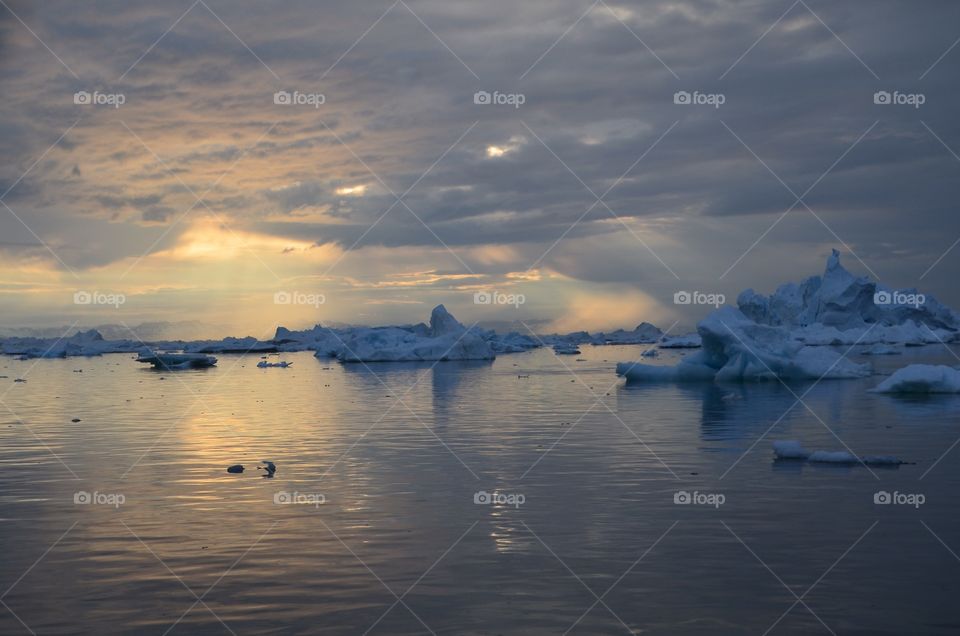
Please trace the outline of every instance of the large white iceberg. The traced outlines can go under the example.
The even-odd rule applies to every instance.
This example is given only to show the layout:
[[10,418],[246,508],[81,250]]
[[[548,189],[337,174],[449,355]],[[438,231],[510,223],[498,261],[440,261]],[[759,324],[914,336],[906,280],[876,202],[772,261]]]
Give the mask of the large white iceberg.
[[354,328],[344,341],[337,357],[343,362],[426,361],[449,360],[489,360],[495,358],[495,354],[480,330],[469,330],[455,319],[441,304],[432,311],[429,327],[419,325],[409,328],[393,327],[371,328]]
[[898,370],[871,391],[879,393],[960,393],[960,370],[948,366],[942,365],[912,364]]
[[[812,344],[850,344],[874,324],[879,331],[869,334],[870,340],[863,342],[912,343],[936,342],[930,331],[949,339],[960,329],[960,316],[930,295],[920,294],[914,289],[894,290],[863,277],[855,277],[841,265],[839,251],[833,250],[822,276],[811,276],[799,284],[789,283],[782,285],[770,296],[764,296],[749,288],[739,295],[737,301],[740,310],[748,317],[758,323],[798,329],[797,334]],[[824,333],[833,337],[826,340]]]
[[[895,291],[849,273],[840,263],[839,252],[833,250],[823,275],[810,277],[799,284],[789,283],[781,286],[768,297],[747,289],[738,296],[738,309],[724,306],[709,315],[697,326],[703,349],[673,367],[623,363],[617,365],[617,373],[632,381],[672,381],[852,378],[870,375],[870,366],[851,363],[829,347],[840,345],[892,345],[916,346],[956,340],[960,331],[960,316],[934,299],[912,290]],[[876,352],[891,353],[878,348]]]
[[623,363],[617,365],[617,373],[633,381],[701,381],[705,380],[730,381],[781,379],[854,378],[871,374],[869,366],[852,363],[833,350],[806,346],[792,337],[788,329],[781,327],[758,324],[733,307],[724,307],[712,313],[697,326],[702,342],[701,350],[673,367]]

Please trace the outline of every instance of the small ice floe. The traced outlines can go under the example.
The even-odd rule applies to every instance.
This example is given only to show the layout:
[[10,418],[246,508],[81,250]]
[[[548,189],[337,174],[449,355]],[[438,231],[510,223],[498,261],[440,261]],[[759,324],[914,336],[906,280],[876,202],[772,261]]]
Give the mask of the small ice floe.
[[226,472],[234,474],[243,473],[245,469],[243,465],[239,464],[235,464],[237,465],[232,465],[227,467]]
[[553,346],[554,353],[558,355],[580,355],[581,353],[577,345],[569,343],[558,343]]
[[659,351],[656,349],[649,349],[641,352],[641,357],[654,358],[659,356]]
[[859,457],[847,451],[808,451],[796,440],[773,441],[773,448],[776,459],[785,460],[797,460],[815,463],[842,464],[860,464],[884,466],[896,466],[909,463],[892,456],[867,456]]
[[282,361],[274,363],[269,362],[265,360],[261,360],[257,365],[258,368],[286,368],[290,367],[294,363],[286,361]]
[[150,364],[155,368],[171,370],[193,369],[213,367],[218,363],[215,357],[203,354],[185,353],[159,353],[147,351],[142,351],[136,360],[137,362]]
[[26,383],[27,381],[27,380],[22,378],[18,378],[13,381],[16,383]]
[[262,466],[258,466],[258,470],[265,470],[266,472],[265,477],[272,477],[277,470],[274,462],[267,460],[262,460],[262,463],[266,465]]
[[920,394],[943,393],[960,393],[960,370],[944,365],[911,364],[898,370],[871,391],[877,393],[907,393]]

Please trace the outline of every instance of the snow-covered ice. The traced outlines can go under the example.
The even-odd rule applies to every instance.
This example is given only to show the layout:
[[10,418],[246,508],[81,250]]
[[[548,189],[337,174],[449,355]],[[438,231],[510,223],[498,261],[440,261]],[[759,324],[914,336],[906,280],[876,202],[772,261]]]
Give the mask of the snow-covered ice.
[[481,330],[469,330],[456,320],[441,304],[432,311],[429,327],[418,325],[411,328],[390,327],[376,328],[354,328],[344,342],[337,358],[343,362],[420,361],[455,360],[489,360],[495,358],[495,354],[486,340],[482,337]]
[[880,393],[960,393],[960,370],[944,365],[912,364],[898,370],[870,391]]
[[734,307],[724,307],[712,313],[699,324],[698,330],[702,340],[701,350],[670,369],[634,363],[622,363],[617,366],[617,373],[633,381],[655,380],[700,381],[706,380],[733,381],[781,379],[852,378],[870,375],[869,366],[852,363],[831,349],[808,347],[793,339],[786,328],[755,323]]
[[[854,277],[840,263],[839,253],[833,249],[822,276],[812,276],[799,284],[789,283],[782,285],[768,297],[747,289],[740,294],[737,301],[739,308],[723,307],[710,314],[697,325],[702,350],[670,368],[632,363],[620,363],[616,372],[633,381],[730,381],[776,379],[858,378],[870,375],[870,367],[849,361],[829,346],[862,344],[874,346],[861,352],[876,355],[896,353],[888,345],[915,346],[956,341],[960,332],[960,316],[934,299],[912,290],[892,290],[862,277]],[[913,300],[913,304],[899,303],[904,298]]]

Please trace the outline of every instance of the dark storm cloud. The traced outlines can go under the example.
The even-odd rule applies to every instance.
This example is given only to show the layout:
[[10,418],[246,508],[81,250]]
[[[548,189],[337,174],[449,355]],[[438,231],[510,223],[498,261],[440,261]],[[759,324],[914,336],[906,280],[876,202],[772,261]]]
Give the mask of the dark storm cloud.
[[[139,223],[168,223],[195,202],[171,175],[202,193],[234,162],[266,162],[275,172],[224,180],[210,196],[208,205],[246,227],[287,237],[351,246],[412,185],[412,189],[357,246],[437,246],[437,236],[454,249],[496,244],[518,247],[517,269],[533,264],[565,231],[567,242],[616,235],[608,255],[560,244],[542,263],[579,279],[677,286],[675,281],[593,195],[601,196],[617,217],[662,231],[662,257],[685,277],[717,277],[801,195],[823,224],[800,203],[731,276],[753,284],[766,247],[783,253],[785,271],[806,252],[843,239],[874,270],[889,274],[910,254],[907,278],[919,276],[960,234],[960,162],[945,145],[960,153],[957,77],[960,46],[930,68],[960,35],[960,5],[954,2],[779,2],[707,0],[597,3],[562,0],[515,2],[434,2],[383,3],[233,2],[211,0],[195,6],[137,65],[133,64],[192,3],[14,3],[10,5],[81,78],[77,81],[6,12],[2,14],[4,101],[0,184],[11,184],[79,116],[84,120],[9,196],[23,206],[27,224],[51,228],[67,244],[78,215],[94,206],[136,208],[119,240],[72,246],[66,252],[78,263],[101,263],[138,253],[162,230]],[[122,109],[78,109],[69,101],[73,91],[98,89],[127,95]],[[327,102],[319,108],[285,108],[272,103],[276,90],[324,93]],[[522,107],[473,104],[477,90],[524,94]],[[875,91],[924,94],[923,107],[874,104]],[[150,141],[177,137],[156,162],[120,125],[120,120]],[[724,94],[722,107],[674,104],[675,91]],[[83,166],[70,183],[51,178],[52,166]],[[335,190],[353,185],[366,185],[364,196],[342,197]],[[116,184],[102,184],[114,165],[126,171]],[[939,266],[948,270],[960,259],[960,249]],[[17,221],[3,217],[0,230],[12,232]],[[327,216],[297,219],[308,208]],[[489,146],[507,149],[501,156],[487,156]],[[238,34],[226,30],[206,5]]]

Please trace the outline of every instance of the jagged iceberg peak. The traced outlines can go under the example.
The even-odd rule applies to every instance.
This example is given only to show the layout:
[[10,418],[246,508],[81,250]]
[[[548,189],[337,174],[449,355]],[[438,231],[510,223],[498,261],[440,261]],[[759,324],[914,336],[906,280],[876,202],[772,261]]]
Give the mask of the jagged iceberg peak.
[[453,315],[448,312],[442,303],[433,309],[430,318],[430,336],[437,337],[444,335],[461,333],[465,330],[465,326],[458,321]]
[[[751,319],[758,323],[778,326],[799,327],[818,325],[844,330],[864,328],[874,324],[889,326],[905,324],[909,321],[935,329],[960,330],[960,317],[929,295],[916,294],[916,290],[893,290],[866,277],[857,277],[845,269],[840,261],[840,253],[834,249],[828,258],[823,276],[811,276],[799,284],[789,283],[780,286],[768,297],[749,289],[741,293],[737,300],[740,310]],[[913,299],[922,298],[922,302],[897,302],[901,298]]]

